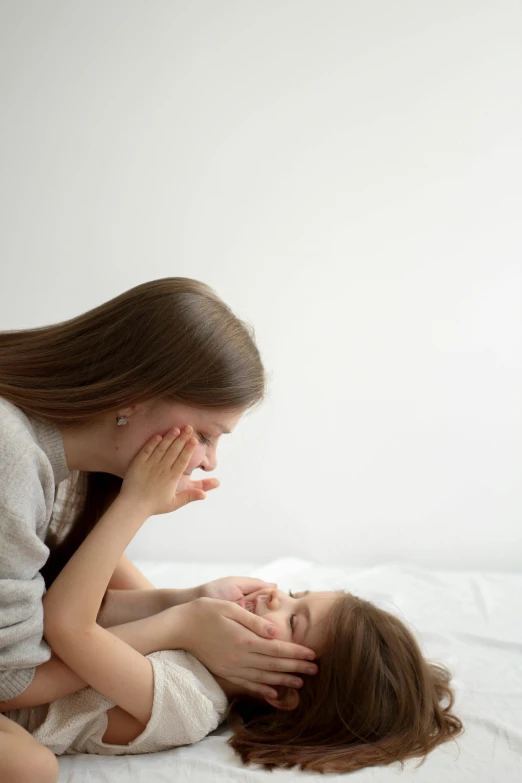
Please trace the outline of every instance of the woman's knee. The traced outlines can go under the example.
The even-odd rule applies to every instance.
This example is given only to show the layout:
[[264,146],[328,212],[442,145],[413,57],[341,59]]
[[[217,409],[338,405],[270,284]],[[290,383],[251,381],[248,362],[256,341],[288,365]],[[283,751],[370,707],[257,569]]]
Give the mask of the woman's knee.
[[57,783],[59,775],[59,768],[57,759],[49,749],[43,746],[28,734],[24,736],[19,732],[4,731],[0,730],[0,783]]
[[56,757],[46,748],[42,746],[29,748],[17,748],[17,742],[13,741],[8,757],[4,756],[0,762],[0,780],[4,783],[57,783],[59,775],[59,769]]
[[[37,748],[31,750],[31,761],[29,765],[28,772],[27,783],[50,783],[57,783],[59,775],[59,767],[57,758],[51,751],[38,743]],[[22,783],[26,783],[24,778]]]

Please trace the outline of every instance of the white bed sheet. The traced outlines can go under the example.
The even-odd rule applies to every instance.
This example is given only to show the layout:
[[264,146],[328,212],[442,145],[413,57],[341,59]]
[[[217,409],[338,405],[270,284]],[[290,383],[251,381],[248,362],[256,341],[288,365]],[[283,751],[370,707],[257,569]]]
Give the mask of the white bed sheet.
[[[359,783],[382,782],[413,779],[418,783],[520,783],[522,779],[522,574],[492,572],[450,572],[432,571],[400,564],[357,569],[321,566],[298,559],[281,559],[261,567],[246,563],[193,564],[136,562],[157,587],[195,585],[216,577],[234,574],[251,575],[278,582],[282,589],[346,589],[399,613],[415,630],[426,656],[447,664],[453,672],[456,692],[456,712],[465,724],[465,734],[455,743],[447,743],[430,754],[422,767],[415,769],[416,762],[410,760],[402,773],[399,765],[369,768],[353,774]],[[223,727],[196,745],[145,756],[102,757],[86,756],[60,758],[60,783],[263,783],[283,783],[348,779],[346,775],[321,775],[290,770],[267,772],[257,767],[244,767],[227,744],[228,729]]]

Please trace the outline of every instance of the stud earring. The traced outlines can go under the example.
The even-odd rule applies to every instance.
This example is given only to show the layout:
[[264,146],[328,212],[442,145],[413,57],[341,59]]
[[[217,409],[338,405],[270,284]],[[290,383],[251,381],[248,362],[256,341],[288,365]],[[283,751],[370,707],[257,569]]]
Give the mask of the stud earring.
[[128,418],[123,416],[117,416],[116,418],[116,422],[117,426],[123,426],[127,424],[128,422]]

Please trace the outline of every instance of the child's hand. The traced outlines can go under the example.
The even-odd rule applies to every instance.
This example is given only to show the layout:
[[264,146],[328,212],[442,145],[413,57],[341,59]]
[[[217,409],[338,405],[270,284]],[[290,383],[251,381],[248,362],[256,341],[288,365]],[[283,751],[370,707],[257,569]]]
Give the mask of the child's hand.
[[181,434],[178,428],[174,428],[163,436],[157,435],[150,439],[133,459],[124,477],[120,494],[144,510],[148,516],[172,512],[192,501],[205,499],[206,495],[204,490],[193,487],[177,494],[177,485],[193,454],[196,444],[195,438],[191,437],[192,427],[186,426]]

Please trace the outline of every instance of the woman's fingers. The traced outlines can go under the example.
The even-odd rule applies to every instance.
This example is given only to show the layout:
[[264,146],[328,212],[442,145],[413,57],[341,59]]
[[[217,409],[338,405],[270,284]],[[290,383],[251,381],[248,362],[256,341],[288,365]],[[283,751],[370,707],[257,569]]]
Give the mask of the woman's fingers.
[[267,672],[277,673],[278,677],[280,673],[292,674],[293,673],[300,674],[315,675],[319,669],[314,662],[295,658],[283,658],[257,654],[253,652],[249,657],[249,665],[254,668]]
[[261,579],[249,577],[234,577],[236,583],[240,588],[244,595],[251,595],[260,592],[265,591],[270,588],[277,588],[277,583],[269,583]]
[[[260,637],[251,644],[252,651],[268,657],[312,660],[316,657],[314,651],[304,646],[276,639],[271,629],[277,630],[268,619],[254,615],[231,601],[227,612],[226,607],[224,613],[232,620],[244,626]],[[266,637],[270,637],[271,641],[267,641]]]
[[265,619],[252,614],[235,603],[230,603],[230,611],[228,615],[230,619],[243,625],[260,637],[249,643],[250,647],[250,665],[265,672],[282,672],[287,674],[294,672],[312,675],[318,673],[317,665],[312,662],[315,657],[314,651],[306,647],[289,642],[273,639],[269,641],[261,637],[268,633],[268,623]]
[[279,697],[278,692],[272,688],[262,684],[253,682],[249,680],[238,677],[227,678],[229,682],[238,685],[243,689],[247,691],[256,697],[276,699]]
[[285,673],[268,672],[261,669],[253,668],[246,668],[238,671],[237,676],[241,676],[251,682],[276,686],[284,686],[294,688],[301,688],[303,685],[303,681],[301,678]]
[[[275,626],[270,622],[261,617],[255,615],[234,603],[229,603],[223,607],[223,613],[230,619],[240,624],[260,637],[273,638],[277,630]],[[256,644],[257,650],[257,640],[252,640],[251,644]]]
[[293,659],[313,661],[315,658],[315,652],[311,649],[295,643],[278,640],[267,641],[261,638],[257,641],[253,651],[267,657],[274,658]]

